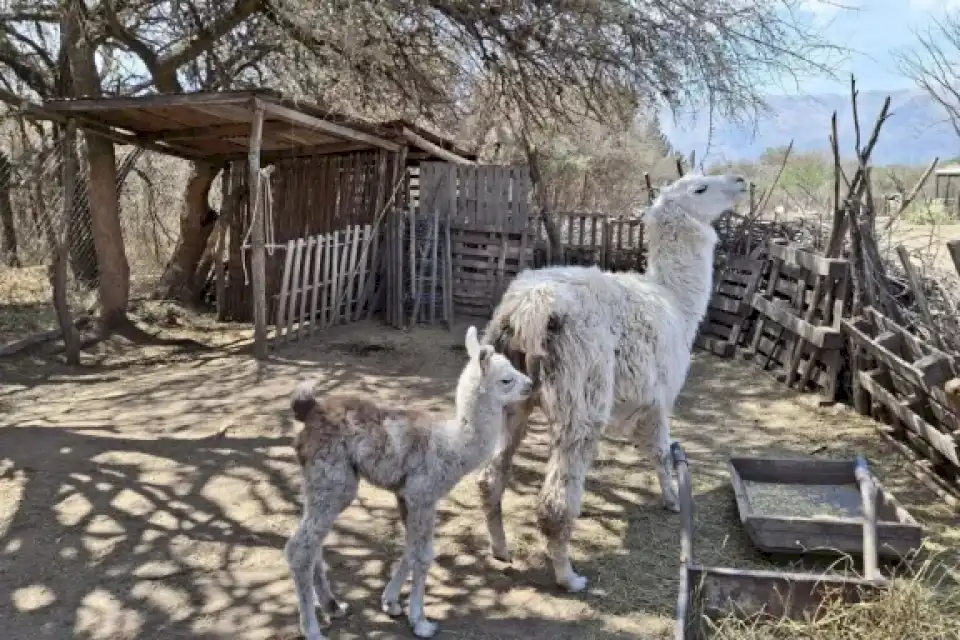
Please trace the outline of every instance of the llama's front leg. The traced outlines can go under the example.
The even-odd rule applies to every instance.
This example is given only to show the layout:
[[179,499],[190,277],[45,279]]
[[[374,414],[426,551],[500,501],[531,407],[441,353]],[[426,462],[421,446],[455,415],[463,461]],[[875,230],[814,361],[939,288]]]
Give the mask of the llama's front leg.
[[407,574],[412,570],[413,578],[409,602],[408,619],[415,635],[421,638],[431,638],[436,632],[439,625],[428,620],[424,610],[424,603],[426,579],[434,558],[433,540],[435,523],[436,504],[411,504],[407,501],[406,548],[404,556],[397,564],[390,582],[384,592],[383,599],[385,611],[389,606],[394,611],[400,609],[397,601],[400,589],[405,581]]
[[534,404],[530,401],[525,403],[510,406],[505,409],[506,440],[502,449],[480,474],[477,483],[482,497],[491,553],[497,559],[504,562],[511,562],[511,557],[505,535],[502,512],[502,499],[504,491],[510,479],[513,458],[527,432],[530,416]]
[[547,551],[558,584],[571,592],[578,592],[586,589],[587,579],[574,571],[569,556],[569,545],[575,521],[580,513],[586,476],[596,452],[596,438],[599,430],[584,431],[584,426],[560,425],[557,430],[559,437],[553,447],[538,505],[538,522],[540,530],[546,539]]
[[436,633],[438,625],[428,620],[424,610],[424,604],[426,581],[429,570],[434,560],[434,534],[436,510],[436,503],[411,510],[408,519],[407,532],[410,542],[409,560],[412,567],[412,582],[409,605],[408,617],[415,635],[421,638],[430,638]]
[[669,417],[666,411],[662,409],[658,409],[653,412],[653,428],[650,434],[650,450],[654,461],[662,496],[664,507],[672,512],[679,512],[679,495],[676,483],[671,472],[672,464],[670,449],[671,440],[670,435]]

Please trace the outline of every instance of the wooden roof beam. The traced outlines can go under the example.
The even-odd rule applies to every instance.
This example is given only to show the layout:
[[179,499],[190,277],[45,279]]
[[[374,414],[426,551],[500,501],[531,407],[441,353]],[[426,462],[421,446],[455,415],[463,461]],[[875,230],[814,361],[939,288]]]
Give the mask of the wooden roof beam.
[[403,127],[401,135],[412,145],[437,157],[455,164],[474,165],[474,162],[445,149],[427,140],[407,127]]
[[321,132],[341,139],[366,144],[394,152],[399,151],[400,145],[396,143],[374,135],[352,129],[350,127],[337,124],[303,113],[268,100],[258,101],[254,102],[262,102],[265,112],[275,117],[315,131]]
[[[372,151],[371,146],[367,144],[346,142],[322,145],[291,145],[288,149],[276,150],[261,150],[261,157],[267,160],[272,161],[295,157],[306,157],[368,151]],[[222,154],[216,157],[221,160],[228,161],[239,160],[247,157],[247,153]]]
[[241,92],[178,94],[165,94],[123,98],[112,97],[108,98],[89,98],[52,100],[43,102],[43,108],[65,114],[78,112],[111,111],[127,109],[141,109],[207,105],[211,106],[245,104],[260,94],[252,92]]
[[199,127],[195,127],[166,130],[143,136],[146,139],[163,142],[220,139],[228,137],[248,136],[250,132],[250,124],[245,122]]

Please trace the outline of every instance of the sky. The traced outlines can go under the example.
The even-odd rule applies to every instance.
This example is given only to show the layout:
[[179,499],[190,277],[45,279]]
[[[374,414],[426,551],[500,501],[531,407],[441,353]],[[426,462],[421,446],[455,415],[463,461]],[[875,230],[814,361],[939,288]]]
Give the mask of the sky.
[[826,39],[852,50],[846,60],[838,65],[839,78],[819,77],[801,79],[799,86],[791,80],[779,86],[771,86],[770,94],[813,94],[845,92],[849,90],[849,73],[854,72],[860,89],[890,91],[913,88],[908,78],[900,76],[893,53],[915,44],[917,31],[924,31],[933,25],[936,18],[951,10],[960,10],[960,0],[803,0],[811,18],[824,28],[822,32]]

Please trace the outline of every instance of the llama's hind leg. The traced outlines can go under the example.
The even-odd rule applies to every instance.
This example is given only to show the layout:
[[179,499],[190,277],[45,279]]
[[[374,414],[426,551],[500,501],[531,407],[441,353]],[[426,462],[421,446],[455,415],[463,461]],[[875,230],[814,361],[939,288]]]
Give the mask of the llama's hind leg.
[[338,515],[351,503],[357,492],[357,480],[350,470],[322,468],[307,469],[304,516],[285,546],[285,555],[290,568],[297,596],[301,630],[307,640],[324,640],[315,608],[318,604],[325,612],[335,616],[345,614],[345,607],[335,599],[326,576],[322,550],[324,541]]
[[504,562],[511,562],[511,557],[505,535],[502,512],[502,497],[510,478],[513,458],[527,432],[530,414],[534,406],[533,401],[506,407],[506,439],[503,448],[483,470],[477,481],[483,502],[491,553],[497,559]]
[[346,603],[338,601],[334,595],[330,586],[327,576],[326,567],[322,556],[315,562],[314,569],[314,579],[315,601],[316,606],[320,607],[323,612],[331,618],[335,619],[343,617],[348,613],[348,607]]
[[669,419],[667,411],[659,407],[651,413],[653,423],[650,432],[650,451],[653,458],[662,496],[663,504],[666,509],[675,512],[679,512],[679,492],[675,481],[671,472],[672,464],[670,449],[671,440]]
[[[401,591],[410,573],[410,565],[406,549],[394,564],[391,571],[391,577],[381,596],[381,609],[392,618],[402,615],[403,609],[399,601]],[[401,522],[406,526],[408,511],[405,498],[401,495],[396,494],[398,509]]]
[[547,552],[558,584],[571,592],[578,592],[586,589],[587,579],[574,571],[569,556],[569,545],[575,520],[580,515],[586,475],[596,453],[596,441],[600,430],[588,430],[574,433],[574,428],[569,425],[559,425],[558,430],[559,437],[554,443],[538,505],[538,525],[546,540]]

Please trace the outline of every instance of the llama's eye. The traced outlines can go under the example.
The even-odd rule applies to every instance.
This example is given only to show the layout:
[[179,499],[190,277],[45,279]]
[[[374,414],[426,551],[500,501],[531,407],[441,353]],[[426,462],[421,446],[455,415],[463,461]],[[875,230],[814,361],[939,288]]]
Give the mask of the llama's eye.
[[512,383],[512,379],[503,379],[499,382],[505,386],[509,385]]
[[703,185],[694,189],[694,193],[699,194],[701,194],[707,191],[708,187],[707,185]]

